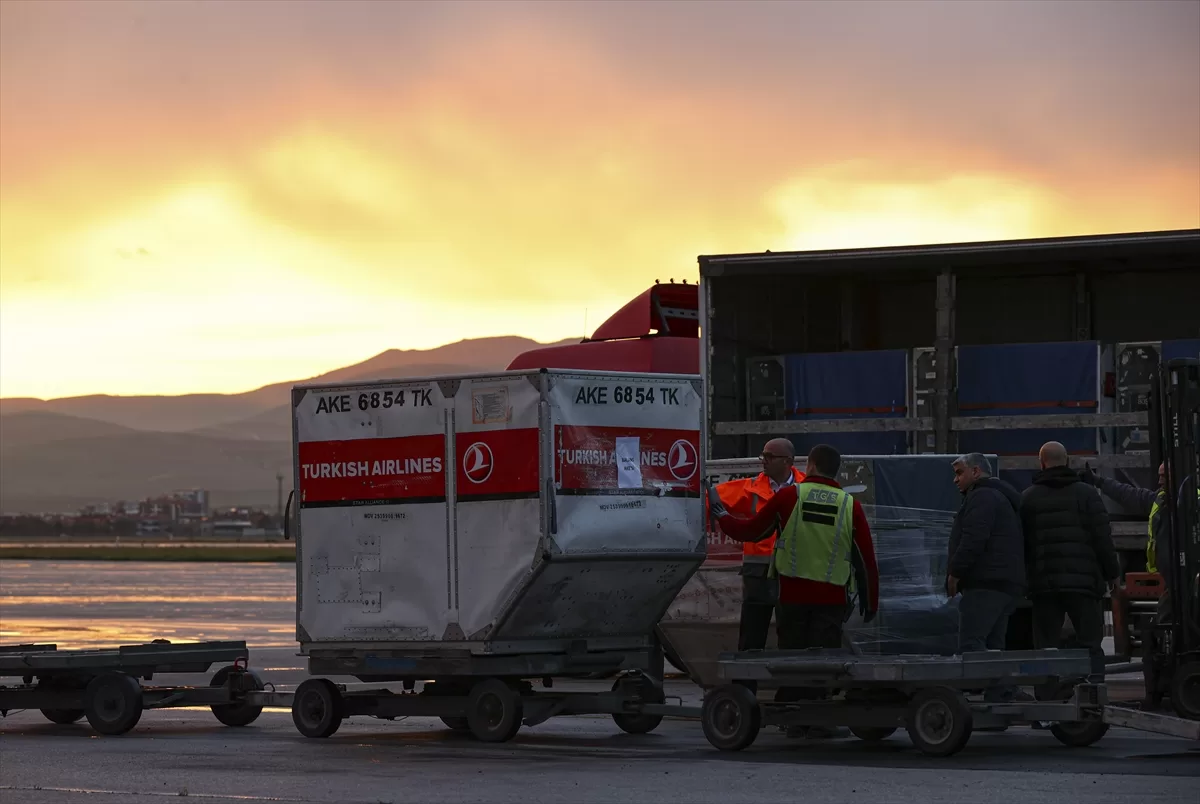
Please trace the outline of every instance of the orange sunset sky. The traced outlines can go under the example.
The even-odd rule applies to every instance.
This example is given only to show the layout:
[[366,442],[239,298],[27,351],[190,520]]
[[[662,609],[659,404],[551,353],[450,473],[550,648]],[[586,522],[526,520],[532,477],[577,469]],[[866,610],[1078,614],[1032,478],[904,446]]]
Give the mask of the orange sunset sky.
[[170,2],[4,2],[0,3],[0,393],[6,396],[227,392],[308,376],[394,348],[426,348],[468,337],[517,333],[544,341],[580,335],[657,278],[694,278],[697,254],[1078,234],[1200,226],[1200,1],[663,3]]

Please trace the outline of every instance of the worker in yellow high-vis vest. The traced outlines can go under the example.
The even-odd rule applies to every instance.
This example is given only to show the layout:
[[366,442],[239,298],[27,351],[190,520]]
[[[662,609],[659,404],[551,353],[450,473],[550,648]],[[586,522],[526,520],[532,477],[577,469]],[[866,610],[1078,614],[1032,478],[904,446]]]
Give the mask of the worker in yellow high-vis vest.
[[1080,472],[1080,479],[1091,484],[1120,504],[1148,518],[1146,555],[1146,572],[1157,573],[1157,539],[1163,528],[1163,513],[1166,501],[1166,488],[1165,465],[1161,464],[1158,468],[1158,488],[1153,490],[1141,488],[1120,482],[1110,478],[1097,475],[1088,467]]

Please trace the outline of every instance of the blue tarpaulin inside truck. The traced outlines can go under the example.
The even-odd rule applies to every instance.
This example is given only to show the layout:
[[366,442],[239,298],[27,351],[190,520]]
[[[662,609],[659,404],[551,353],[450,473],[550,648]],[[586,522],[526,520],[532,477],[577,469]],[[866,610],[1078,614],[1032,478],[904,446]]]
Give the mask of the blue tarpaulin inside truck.
[[[962,495],[954,484],[953,458],[945,455],[880,457],[871,462],[874,484],[874,504],[881,506],[952,512],[956,512],[961,505]],[[989,458],[993,476],[997,473],[997,459]]]
[[[785,402],[788,419],[902,418],[906,415],[908,354],[906,350],[797,354],[785,356]],[[828,443],[844,454],[901,454],[907,452],[907,434],[903,432],[887,433],[822,433],[791,436],[798,454],[804,454],[817,443]]]
[[[1094,341],[976,346],[959,346],[957,410],[961,416],[1027,416],[1045,414],[1094,414],[1098,407],[1098,344]],[[962,431],[959,435],[960,452],[974,451],[1004,455],[1035,455],[1043,443],[1052,440],[1061,442],[1074,454],[1096,453],[1096,430],[1089,428],[1058,429]]]
[[1200,359],[1200,339],[1182,339],[1178,340],[1173,340],[1163,341],[1162,346],[1162,359],[1167,361],[1179,358],[1187,358]]

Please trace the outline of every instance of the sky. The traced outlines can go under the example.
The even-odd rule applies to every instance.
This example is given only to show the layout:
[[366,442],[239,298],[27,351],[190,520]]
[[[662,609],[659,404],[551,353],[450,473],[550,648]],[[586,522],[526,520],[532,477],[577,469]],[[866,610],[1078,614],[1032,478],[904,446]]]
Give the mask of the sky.
[[393,348],[428,348],[469,337],[514,334],[545,341],[581,336],[658,278],[696,278],[698,254],[939,242],[1200,227],[1200,1],[1046,2],[559,2],[153,2],[0,2],[0,396],[233,392],[317,374]]

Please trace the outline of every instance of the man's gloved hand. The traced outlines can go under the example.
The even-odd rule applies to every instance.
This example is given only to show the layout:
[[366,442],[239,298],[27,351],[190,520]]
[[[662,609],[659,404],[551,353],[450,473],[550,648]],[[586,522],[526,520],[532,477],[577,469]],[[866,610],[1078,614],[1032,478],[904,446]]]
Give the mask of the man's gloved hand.
[[1077,473],[1081,482],[1083,482],[1093,486],[1098,486],[1098,479],[1096,475],[1090,467],[1090,464],[1085,463],[1085,467]]
[[860,614],[866,623],[872,622],[877,612],[870,609],[869,602],[870,589],[869,582],[869,577],[866,569],[866,565],[856,545],[852,545],[851,554],[851,562],[855,589],[857,593]]
[[876,617],[877,612],[869,607],[868,593],[864,589],[858,596],[858,605],[859,613],[862,617],[864,623],[869,623]]
[[716,488],[707,481],[704,482],[706,488],[709,505],[710,515],[713,520],[717,520],[729,514],[721,500]]

